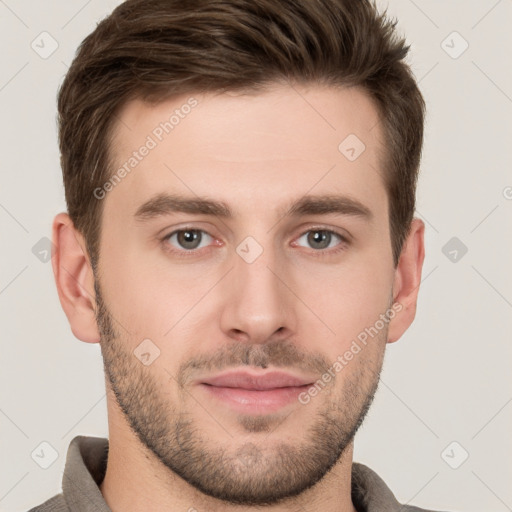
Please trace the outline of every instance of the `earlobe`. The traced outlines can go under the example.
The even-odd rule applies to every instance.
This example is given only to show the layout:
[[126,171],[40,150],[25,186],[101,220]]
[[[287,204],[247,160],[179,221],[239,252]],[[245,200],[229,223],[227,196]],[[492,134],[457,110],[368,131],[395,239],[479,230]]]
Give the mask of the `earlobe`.
[[85,342],[92,343],[99,342],[100,338],[95,315],[95,304],[94,277],[88,256],[86,251],[83,237],[75,228],[72,221],[67,213],[59,213],[53,221],[52,240],[55,247],[55,252],[52,258],[54,276],[61,305],[68,319],[73,334],[79,339]]
[[424,232],[425,226],[422,220],[414,218],[407,238],[403,246],[399,262],[395,271],[395,275],[393,287],[394,307],[398,312],[394,318],[390,321],[388,333],[388,344],[398,340],[413,322],[416,312],[417,301],[421,280],[421,276],[425,253],[424,246]]

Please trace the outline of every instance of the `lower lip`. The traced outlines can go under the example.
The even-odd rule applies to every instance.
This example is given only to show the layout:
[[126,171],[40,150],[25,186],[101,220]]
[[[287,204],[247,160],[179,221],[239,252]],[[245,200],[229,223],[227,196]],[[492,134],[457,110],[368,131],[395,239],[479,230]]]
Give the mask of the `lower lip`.
[[204,384],[199,385],[211,396],[216,398],[231,407],[241,412],[248,413],[262,414],[274,412],[292,403],[298,403],[298,398],[300,394],[308,389],[309,385],[294,387],[286,387],[267,390],[250,390],[238,388],[220,387]]

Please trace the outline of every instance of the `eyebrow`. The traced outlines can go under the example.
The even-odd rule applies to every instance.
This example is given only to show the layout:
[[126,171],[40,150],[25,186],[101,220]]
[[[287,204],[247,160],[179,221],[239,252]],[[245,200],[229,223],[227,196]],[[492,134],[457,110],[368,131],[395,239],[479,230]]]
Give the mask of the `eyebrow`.
[[[159,217],[169,215],[176,212],[191,214],[216,216],[222,218],[233,218],[233,211],[225,202],[214,200],[204,197],[190,197],[165,193],[160,193],[139,206],[134,215],[137,221],[144,222]],[[347,196],[331,194],[327,195],[313,195],[305,196],[294,202],[287,208],[280,212],[281,216],[296,217],[310,215],[323,215],[334,214],[358,217],[370,222],[373,217],[371,210],[366,206],[357,200]]]

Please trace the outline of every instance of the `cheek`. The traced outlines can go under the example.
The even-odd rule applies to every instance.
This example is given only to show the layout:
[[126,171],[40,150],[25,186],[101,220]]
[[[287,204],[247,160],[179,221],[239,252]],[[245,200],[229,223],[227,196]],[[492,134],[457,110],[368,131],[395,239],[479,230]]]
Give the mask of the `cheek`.
[[122,254],[120,250],[114,250],[109,254],[102,253],[101,277],[100,278],[106,301],[113,316],[123,327],[118,326],[118,330],[122,337],[136,345],[142,340],[148,338],[160,345],[157,340],[161,340],[163,335],[171,326],[173,306],[173,299],[176,303],[176,296],[170,294],[171,287],[145,264],[135,258],[127,251]]
[[[313,324],[319,326],[316,331],[321,327],[326,339],[332,340],[324,346],[326,350],[335,356],[344,351],[359,334],[372,326],[389,307],[392,279],[392,273],[375,262],[371,264],[363,262],[359,265],[344,269],[341,265],[337,271],[325,266],[325,272],[305,273],[301,275],[297,294],[315,313],[323,324],[321,325],[308,318],[302,326],[305,331],[311,330]],[[323,327],[324,323],[329,329]]]
[[110,265],[109,270],[105,270],[105,281],[108,282],[111,310],[114,315],[128,330],[131,338],[142,339],[149,338],[163,349],[172,345],[173,354],[186,347],[187,340],[206,326],[212,327],[218,315],[218,306],[212,306],[213,294],[209,293],[225,270],[213,265],[205,266],[189,264],[171,264],[163,257],[153,258],[147,254],[127,254],[118,263]]

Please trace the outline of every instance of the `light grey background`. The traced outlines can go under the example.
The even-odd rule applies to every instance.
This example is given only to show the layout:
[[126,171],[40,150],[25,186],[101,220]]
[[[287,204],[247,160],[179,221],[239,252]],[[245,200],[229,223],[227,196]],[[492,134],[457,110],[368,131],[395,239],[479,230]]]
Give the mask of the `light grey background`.
[[[502,512],[512,509],[512,388],[511,384],[512,262],[512,72],[510,63],[512,52],[512,0],[447,1],[388,0],[389,10],[413,47],[409,60],[426,99],[428,110],[417,213],[426,223],[426,258],[416,320],[400,341],[388,346],[380,387],[371,411],[356,438],[354,460],[367,464],[381,475],[400,501],[435,509]],[[25,0],[0,0],[1,64],[0,68],[1,154],[0,218],[2,247],[0,273],[1,340],[0,381],[0,511],[24,511],[59,492],[68,444],[76,434],[108,436],[103,371],[99,345],[82,343],[73,336],[59,303],[50,262],[42,262],[41,238],[50,237],[53,215],[65,209],[56,136],[56,92],[79,43],[118,2],[112,0],[32,2]],[[43,470],[30,455],[45,441],[55,448],[59,456],[51,466]],[[59,44],[55,52],[44,59],[39,54],[51,51],[52,38]],[[459,464],[466,452],[470,455],[456,470],[449,466]],[[466,40],[470,46],[456,59]],[[457,236],[456,246],[443,246]],[[461,242],[469,249],[464,256],[460,250]]]

